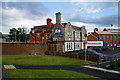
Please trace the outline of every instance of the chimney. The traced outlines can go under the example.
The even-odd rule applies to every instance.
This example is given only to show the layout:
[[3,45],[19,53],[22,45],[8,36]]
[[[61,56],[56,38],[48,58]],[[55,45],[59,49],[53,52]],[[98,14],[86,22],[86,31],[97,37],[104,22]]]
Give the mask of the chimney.
[[95,27],[94,32],[99,30],[97,29],[99,28],[96,28]]
[[59,12],[57,13],[56,14],[56,24],[61,24],[61,13]]
[[103,31],[107,31],[106,27],[105,29],[104,27]]
[[47,18],[46,22],[47,20],[47,28],[48,30],[51,26],[51,23],[52,19],[48,18]]

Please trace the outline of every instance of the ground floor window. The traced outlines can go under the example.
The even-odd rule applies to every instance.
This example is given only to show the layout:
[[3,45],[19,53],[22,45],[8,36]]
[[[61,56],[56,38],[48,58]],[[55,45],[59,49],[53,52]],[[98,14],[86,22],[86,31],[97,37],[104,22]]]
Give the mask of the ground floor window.
[[67,50],[72,49],[72,43],[67,43]]
[[113,45],[112,41],[111,43],[111,47]]
[[116,46],[116,42],[115,41],[114,46]]
[[44,42],[44,37],[42,37],[42,42]]
[[118,45],[120,46],[120,41]]

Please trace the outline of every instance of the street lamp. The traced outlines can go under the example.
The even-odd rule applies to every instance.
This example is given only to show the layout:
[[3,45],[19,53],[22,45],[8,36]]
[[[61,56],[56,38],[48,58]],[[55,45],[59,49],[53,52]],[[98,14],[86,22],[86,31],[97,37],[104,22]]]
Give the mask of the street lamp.
[[87,42],[86,39],[87,35],[86,32],[84,36],[85,38],[85,43],[84,41],[85,49],[85,65],[86,63],[86,46]]

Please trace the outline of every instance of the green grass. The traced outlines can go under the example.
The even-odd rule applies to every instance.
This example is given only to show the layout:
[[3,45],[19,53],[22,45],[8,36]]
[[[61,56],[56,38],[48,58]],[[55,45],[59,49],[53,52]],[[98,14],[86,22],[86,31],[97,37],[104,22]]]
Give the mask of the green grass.
[[25,70],[21,69],[23,70],[17,69],[13,69],[11,70],[7,69],[9,70],[5,69],[5,73],[9,75],[9,77],[14,78],[94,78],[94,80],[99,79],[100,80],[100,78],[99,78],[85,74],[77,72],[65,70],[36,70],[26,69],[28,70],[24,69]]
[[[44,55],[3,55],[2,58],[2,64],[5,65],[11,64],[18,65],[81,65],[79,66],[86,65],[81,63],[84,63],[84,60],[70,58],[58,56],[54,56]],[[94,62],[88,61],[87,62],[87,63],[94,64]]]

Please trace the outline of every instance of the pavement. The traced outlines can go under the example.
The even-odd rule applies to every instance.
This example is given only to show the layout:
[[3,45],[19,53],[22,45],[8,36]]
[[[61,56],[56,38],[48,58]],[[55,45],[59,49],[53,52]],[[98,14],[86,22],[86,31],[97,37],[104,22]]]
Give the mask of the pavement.
[[84,67],[80,66],[27,66],[19,65],[15,65],[13,66],[17,69],[34,69],[47,70],[69,70],[82,73],[97,77],[104,79],[110,80],[115,79],[116,80],[120,80],[120,76],[119,78],[120,74],[113,73],[101,70],[97,70],[99,69],[97,67],[87,66],[82,66]]

